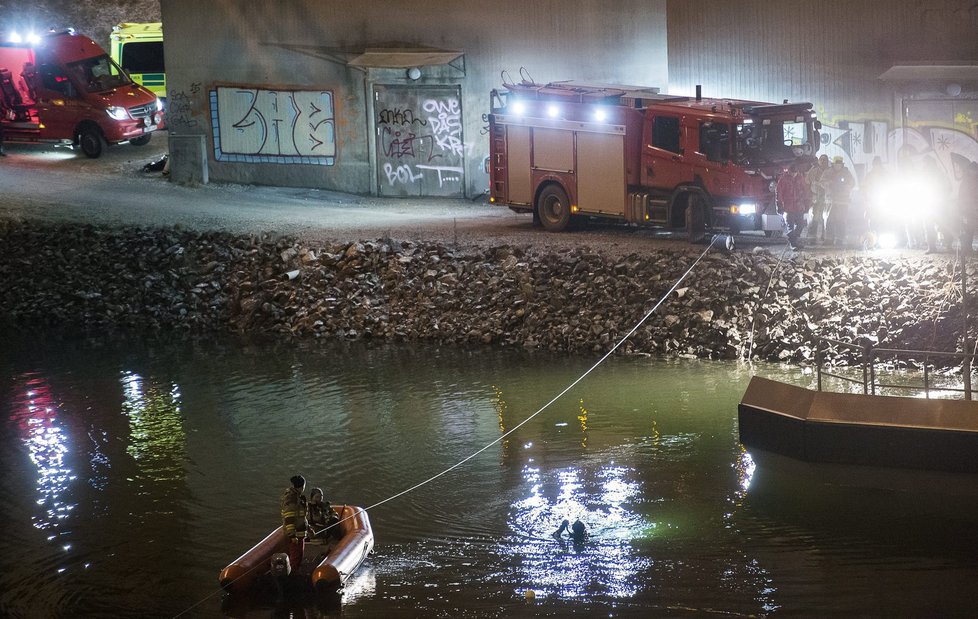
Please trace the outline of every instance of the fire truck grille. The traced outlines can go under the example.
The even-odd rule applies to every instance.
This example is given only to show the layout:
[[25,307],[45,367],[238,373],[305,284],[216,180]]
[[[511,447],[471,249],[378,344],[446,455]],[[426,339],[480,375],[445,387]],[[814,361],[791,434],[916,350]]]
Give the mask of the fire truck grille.
[[156,110],[156,103],[154,102],[148,104],[132,107],[128,109],[130,116],[135,119],[142,119],[151,117]]

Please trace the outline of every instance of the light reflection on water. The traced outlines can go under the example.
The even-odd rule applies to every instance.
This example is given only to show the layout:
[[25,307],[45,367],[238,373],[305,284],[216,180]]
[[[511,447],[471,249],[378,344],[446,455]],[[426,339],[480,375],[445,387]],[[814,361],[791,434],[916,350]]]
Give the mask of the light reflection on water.
[[66,520],[77,505],[69,501],[69,490],[76,477],[66,463],[66,457],[69,451],[68,436],[60,424],[57,400],[43,377],[35,375],[22,375],[16,383],[21,397],[14,403],[11,418],[18,426],[21,439],[27,447],[30,459],[36,468],[36,504],[41,510],[32,516],[33,525],[38,529],[52,531],[49,540],[55,539],[54,530],[67,524]]
[[[41,348],[31,342],[0,357],[5,428],[0,446],[0,488],[9,501],[0,504],[0,539],[0,608],[24,615],[114,617],[172,616],[192,607],[194,617],[221,616],[216,573],[277,523],[279,495],[289,476],[299,470],[338,503],[372,504],[442,470],[516,428],[510,436],[449,475],[370,512],[376,535],[375,553],[344,594],[343,616],[439,616],[721,614],[740,616],[820,608],[860,615],[929,609],[958,615],[976,605],[968,596],[931,594],[925,586],[963,587],[978,576],[978,560],[959,550],[974,539],[974,513],[942,513],[939,499],[920,514],[920,503],[860,491],[824,494],[811,480],[773,483],[737,442],[736,406],[752,373],[802,382],[807,378],[785,368],[691,361],[669,362],[612,358],[598,373],[527,424],[521,423],[590,364],[577,359],[533,355],[324,344],[305,348],[230,343],[141,347],[130,344]],[[593,536],[582,545],[551,537],[563,519],[584,521]]]
[[[519,567],[518,580],[528,584],[538,597],[573,599],[597,597],[630,598],[638,589],[637,577],[641,570],[649,565],[649,559],[640,557],[631,545],[632,539],[653,528],[629,508],[628,502],[638,499],[638,484],[628,479],[630,470],[610,463],[591,474],[576,468],[563,468],[542,473],[539,467],[528,465],[523,468],[523,479],[529,495],[513,503],[507,522],[513,533],[504,540],[499,549],[501,555],[510,557]],[[564,518],[572,522],[579,519],[588,527],[589,537],[585,542],[575,542],[564,536],[557,540],[549,534],[556,531]]]

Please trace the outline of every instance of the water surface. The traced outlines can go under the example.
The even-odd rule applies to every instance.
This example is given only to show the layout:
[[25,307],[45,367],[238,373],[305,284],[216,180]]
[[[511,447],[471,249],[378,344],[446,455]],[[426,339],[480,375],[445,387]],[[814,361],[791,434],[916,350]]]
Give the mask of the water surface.
[[[594,360],[508,352],[317,343],[301,347],[237,342],[148,344],[107,340],[43,342],[22,338],[8,344],[0,355],[2,408],[0,538],[0,611],[8,616],[171,617],[270,616],[318,616],[323,609],[297,606],[222,609],[217,572],[277,525],[279,496],[293,473],[301,472],[333,502],[368,506],[377,539],[374,553],[344,593],[342,606],[325,612],[347,616],[500,616],[527,615],[691,616],[838,615],[974,615],[978,610],[971,588],[978,575],[978,511],[973,497],[944,487],[969,488],[970,478],[942,479],[902,490],[872,489],[779,470],[757,469],[737,441],[736,406],[753,372],[806,385],[812,380],[794,369],[720,362],[613,358],[563,398],[461,467],[395,500],[384,500],[452,466],[512,430],[587,369]],[[563,518],[584,520],[594,537],[581,547],[549,537]]]

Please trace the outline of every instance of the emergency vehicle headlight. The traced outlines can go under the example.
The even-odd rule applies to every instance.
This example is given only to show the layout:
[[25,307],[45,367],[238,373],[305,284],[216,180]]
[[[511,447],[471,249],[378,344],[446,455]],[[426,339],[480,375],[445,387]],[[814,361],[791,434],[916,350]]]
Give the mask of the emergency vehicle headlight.
[[116,120],[126,120],[129,116],[128,111],[123,107],[115,106],[111,106],[106,109],[107,114],[112,118]]
[[604,122],[607,118],[607,112],[603,109],[599,108],[594,111],[594,118],[599,122]]
[[526,110],[525,104],[521,101],[517,101],[512,104],[512,112],[517,115],[523,115]]
[[23,39],[19,33],[15,32],[11,32],[8,38],[9,42],[14,43],[22,43]]
[[755,204],[751,203],[743,203],[741,204],[733,205],[731,210],[734,214],[745,215],[751,215],[755,214],[757,209]]
[[41,43],[41,36],[31,31],[26,37],[27,43],[34,45]]
[[164,108],[164,105],[162,99],[158,98],[156,100],[156,107],[158,112],[162,112]]
[[552,118],[556,118],[560,112],[559,108],[555,105],[550,105],[547,109],[548,116]]

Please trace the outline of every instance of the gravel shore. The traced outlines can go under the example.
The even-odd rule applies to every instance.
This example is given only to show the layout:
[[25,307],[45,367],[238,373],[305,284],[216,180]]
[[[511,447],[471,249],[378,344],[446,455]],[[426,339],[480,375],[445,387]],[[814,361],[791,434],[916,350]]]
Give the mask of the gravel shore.
[[[265,334],[283,338],[376,338],[469,346],[489,345],[568,353],[606,351],[639,322],[695,260],[704,246],[624,252],[616,248],[460,245],[441,241],[383,237],[372,240],[311,242],[277,234],[242,234],[174,228],[140,228],[0,220],[0,318],[9,324],[88,332],[221,333]],[[727,252],[712,249],[650,318],[623,344],[624,353],[811,362],[817,336],[894,348],[955,350],[961,330],[959,274],[953,257],[782,254],[765,250]],[[833,357],[842,364],[853,359],[853,355],[839,350]]]

